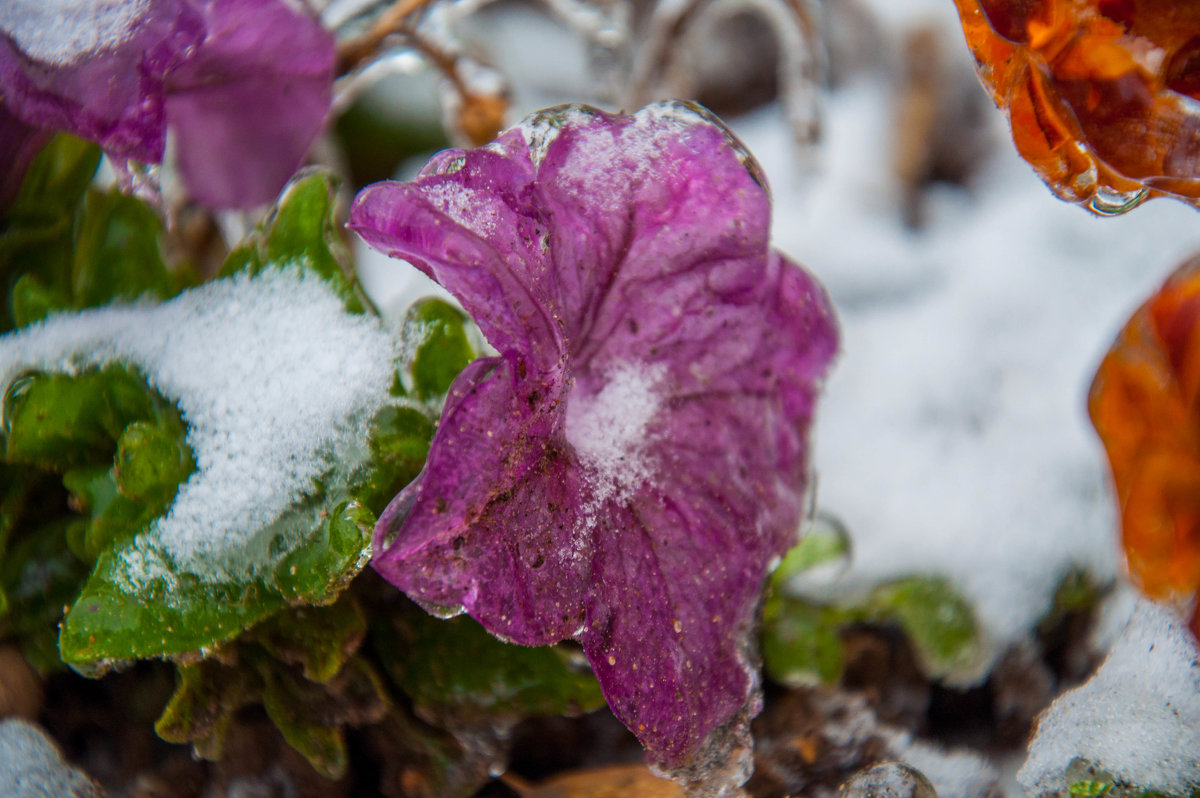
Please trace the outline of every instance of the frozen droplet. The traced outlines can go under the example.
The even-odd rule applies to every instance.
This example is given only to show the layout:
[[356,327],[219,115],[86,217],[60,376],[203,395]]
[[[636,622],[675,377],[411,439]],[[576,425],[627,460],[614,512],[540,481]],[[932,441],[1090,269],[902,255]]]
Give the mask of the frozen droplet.
[[937,794],[929,780],[920,772],[910,766],[897,762],[885,762],[860,771],[843,784],[839,791],[839,798],[937,798]]
[[1134,191],[1126,192],[1118,192],[1103,188],[1097,189],[1088,202],[1088,208],[1095,213],[1104,216],[1113,216],[1122,214],[1138,206],[1148,198],[1149,190],[1143,187]]

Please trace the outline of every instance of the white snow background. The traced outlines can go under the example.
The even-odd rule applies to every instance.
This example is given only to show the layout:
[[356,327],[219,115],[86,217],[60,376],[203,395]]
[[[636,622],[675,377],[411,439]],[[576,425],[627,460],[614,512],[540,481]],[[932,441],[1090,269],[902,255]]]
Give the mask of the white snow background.
[[[1101,219],[1056,199],[1015,152],[1003,115],[988,107],[995,144],[968,188],[939,186],[927,197],[926,224],[917,232],[904,226],[891,161],[896,83],[874,73],[826,96],[817,174],[803,174],[777,105],[728,122],[763,164],[774,194],[773,244],[819,276],[835,301],[842,326],[842,350],[821,403],[814,435],[818,507],[837,516],[851,531],[853,562],[836,583],[794,587],[825,599],[856,594],[888,578],[934,573],[952,579],[976,609],[992,658],[1029,632],[1049,606],[1059,580],[1073,568],[1083,568],[1100,581],[1119,576],[1123,567],[1103,450],[1086,417],[1086,395],[1097,365],[1126,319],[1184,258],[1200,249],[1200,214],[1179,202],[1157,199],[1122,217]],[[540,15],[513,13],[488,18],[490,53],[515,86],[513,120],[546,105],[580,99],[586,80],[582,49]],[[1163,693],[1194,687],[1194,652],[1173,627],[1142,610],[1119,638],[1123,674],[1138,670],[1140,652],[1164,643],[1151,663]],[[1128,755],[1116,770],[1142,786],[1178,787],[1161,781],[1162,770],[1144,766],[1165,738],[1183,750],[1200,751],[1200,729],[1167,712],[1149,711],[1135,734],[1122,736]],[[863,0],[877,18],[893,56],[912,25],[931,22],[942,27],[951,56],[970,62],[951,0]],[[1055,710],[1037,759],[1023,775],[1025,785],[1050,785],[1074,755],[1088,753],[1069,714],[1081,705],[1077,700]],[[394,314],[431,287],[422,276],[362,247],[358,253],[364,282]],[[1088,693],[1086,718],[1121,718],[1155,695],[1112,678]],[[398,176],[410,178],[421,163],[411,163]],[[1187,707],[1197,699],[1175,694]]]

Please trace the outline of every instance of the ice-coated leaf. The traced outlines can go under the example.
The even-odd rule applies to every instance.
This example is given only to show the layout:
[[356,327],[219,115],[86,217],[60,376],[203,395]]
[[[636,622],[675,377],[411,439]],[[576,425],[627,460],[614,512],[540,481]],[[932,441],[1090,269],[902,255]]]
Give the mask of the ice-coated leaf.
[[696,105],[662,102],[625,117],[571,105],[540,112],[484,148],[436,155],[414,182],[376,184],[358,195],[349,224],[372,246],[416,265],[457,296],[499,356],[473,361],[452,384],[423,474],[392,502],[377,526],[375,568],[417,601],[443,610],[462,607],[492,633],[527,646],[580,639],[612,709],[663,764],[681,767],[707,746],[722,749],[740,734],[715,733],[749,706],[757,679],[746,650],[768,564],[794,543],[808,487],[808,430],[819,385],[838,345],[833,311],[817,281],[768,247],[770,203],[761,170],[732,134],[709,113]]
[[101,306],[119,299],[131,300],[143,297],[166,299],[178,293],[179,288],[164,262],[159,243],[162,227],[157,215],[141,201],[116,191],[103,192],[93,190],[87,192],[78,225],[71,279],[71,292],[74,307],[80,308]]
[[768,675],[777,683],[791,687],[819,684],[835,684],[842,675],[844,657],[839,630],[841,617],[836,611],[794,599],[771,597],[764,615],[761,646],[764,666]]
[[404,321],[404,340],[412,344],[411,391],[417,400],[426,401],[445,396],[457,376],[477,355],[468,338],[462,312],[441,300],[431,298],[416,302],[408,311]]
[[973,610],[968,602],[943,578],[915,577],[879,586],[868,601],[869,610],[875,617],[897,621],[913,643],[924,670],[931,676],[942,676],[969,669],[980,653],[980,640]]
[[605,704],[598,684],[586,665],[573,659],[580,655],[562,647],[527,647],[504,643],[485,631],[478,623],[467,617],[439,620],[410,606],[376,629],[391,679],[428,715],[436,716],[447,710],[515,719],[531,715],[571,715],[593,710]]
[[115,365],[77,376],[32,373],[14,380],[3,393],[3,426],[0,430],[5,446],[5,458],[12,463],[24,463],[62,470],[82,465],[95,465],[110,461],[117,439],[128,424],[152,418],[155,412],[155,399],[140,378],[124,367]]
[[[100,151],[94,145],[66,135],[59,135],[50,141],[33,160],[17,197],[0,220],[0,290],[4,291],[5,300],[0,306],[0,333],[42,317],[47,310],[68,305],[72,255],[73,225],[76,209],[99,163]],[[25,286],[17,293],[15,286],[23,282]]]
[[349,267],[349,254],[334,225],[334,200],[337,188],[334,178],[326,172],[312,170],[297,175],[284,189],[271,213],[257,228],[230,253],[220,271],[221,276],[229,276],[237,273],[258,274],[265,268],[301,264],[330,283],[344,300],[350,312],[361,313],[370,304]]

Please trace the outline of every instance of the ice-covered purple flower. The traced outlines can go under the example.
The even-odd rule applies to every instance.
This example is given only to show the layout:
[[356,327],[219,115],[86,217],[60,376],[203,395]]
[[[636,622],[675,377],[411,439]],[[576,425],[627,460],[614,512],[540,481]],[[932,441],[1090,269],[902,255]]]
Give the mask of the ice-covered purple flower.
[[176,140],[181,173],[190,191],[199,201],[218,207],[249,207],[271,200],[298,165],[321,128],[329,108],[334,57],[333,38],[312,19],[281,0],[4,0],[0,5],[0,99],[8,113],[0,114],[0,142],[12,141],[32,131],[66,131],[97,142],[113,157],[158,164],[163,158],[168,126]]
[[410,183],[382,183],[366,188],[355,201],[350,224],[370,245],[415,264],[458,297],[500,355],[477,360],[458,377],[447,398],[424,471],[387,509],[376,528],[376,570],[427,607],[464,608],[490,631],[518,643],[536,645],[572,638],[580,640],[614,711],[663,764],[680,766],[753,697],[756,676],[747,645],[768,563],[794,543],[808,488],[808,431],[820,382],[837,348],[836,319],[815,279],[768,247],[770,199],[759,166],[720,122],[699,106],[674,102],[651,105],[628,117],[574,105],[540,112],[481,150],[442,152]]

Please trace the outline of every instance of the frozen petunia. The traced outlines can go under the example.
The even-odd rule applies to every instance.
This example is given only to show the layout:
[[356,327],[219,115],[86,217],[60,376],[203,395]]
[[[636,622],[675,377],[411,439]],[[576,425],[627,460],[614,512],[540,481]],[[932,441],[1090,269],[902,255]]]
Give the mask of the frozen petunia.
[[0,4],[0,98],[7,112],[0,116],[0,143],[45,130],[64,131],[98,142],[114,159],[157,163],[163,160],[168,126],[177,143],[179,166],[188,189],[200,202],[219,207],[248,207],[271,201],[298,165],[322,127],[329,107],[334,56],[333,38],[312,19],[281,0],[10,0]]
[[808,434],[819,385],[837,349],[837,327],[828,299],[815,279],[768,247],[770,200],[759,166],[721,122],[697,105],[657,103],[627,117],[571,105],[539,112],[480,151],[443,151],[410,183],[381,183],[364,189],[353,206],[350,224],[371,246],[415,264],[458,297],[498,353],[464,369],[450,390],[425,469],[390,505],[376,526],[376,570],[434,612],[467,611],[497,636],[530,646],[572,638],[580,640],[613,710],[663,765],[676,768],[716,746],[753,706],[757,676],[749,642],[757,604],[770,562],[794,543],[809,487]]

